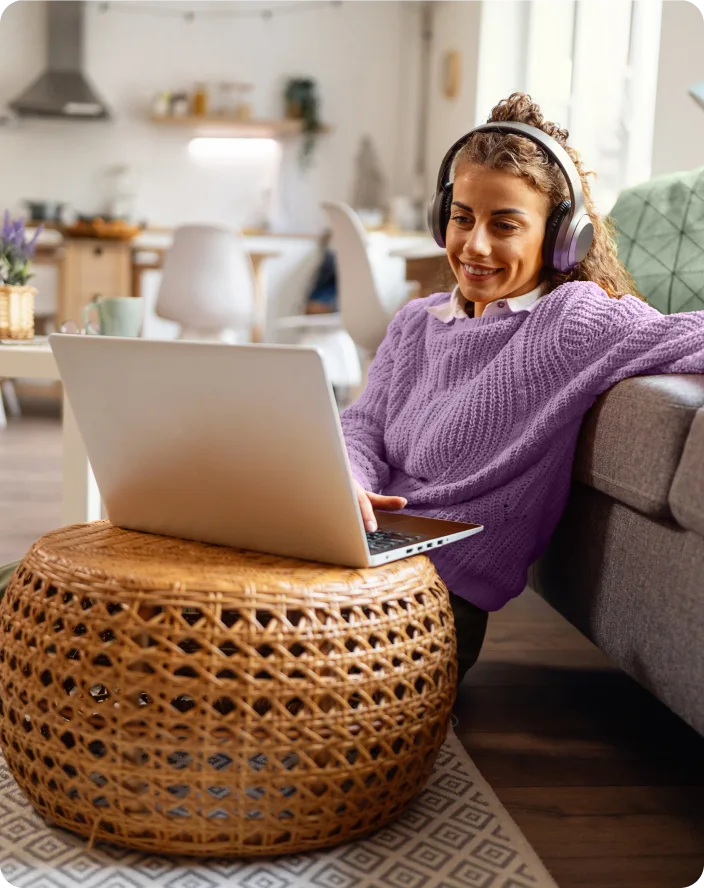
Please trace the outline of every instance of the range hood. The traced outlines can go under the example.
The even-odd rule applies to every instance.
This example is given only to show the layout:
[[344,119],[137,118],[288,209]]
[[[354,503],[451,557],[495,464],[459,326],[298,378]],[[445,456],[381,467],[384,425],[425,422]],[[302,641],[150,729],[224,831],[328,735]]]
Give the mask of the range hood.
[[47,45],[48,49],[46,70],[25,90],[14,100],[9,103],[10,109],[20,117],[71,119],[106,119],[110,117],[108,108],[93,89],[83,73],[83,39],[85,3],[74,0],[45,0],[47,23]]

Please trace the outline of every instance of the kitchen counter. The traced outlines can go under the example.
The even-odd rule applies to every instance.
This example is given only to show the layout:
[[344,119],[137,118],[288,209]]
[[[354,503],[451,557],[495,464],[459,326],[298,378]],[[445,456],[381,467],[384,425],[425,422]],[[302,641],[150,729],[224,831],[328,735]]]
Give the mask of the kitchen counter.
[[[37,250],[37,314],[53,315],[58,323],[70,318],[81,324],[82,307],[98,295],[144,295],[147,303],[147,311],[153,313],[164,254],[173,241],[173,228],[145,228],[137,237],[127,241],[105,239],[65,237],[60,230],[48,228],[40,232]],[[319,235],[250,231],[243,235],[246,248],[252,257],[257,270],[258,314],[255,336],[265,341],[281,341],[281,334],[277,330],[277,318],[302,313],[310,286],[321,261],[321,249]],[[426,271],[406,256],[436,254],[438,249],[429,235],[421,232],[401,232],[393,230],[374,230],[367,233],[368,251],[375,275],[382,288],[404,278],[415,279],[414,272]]]

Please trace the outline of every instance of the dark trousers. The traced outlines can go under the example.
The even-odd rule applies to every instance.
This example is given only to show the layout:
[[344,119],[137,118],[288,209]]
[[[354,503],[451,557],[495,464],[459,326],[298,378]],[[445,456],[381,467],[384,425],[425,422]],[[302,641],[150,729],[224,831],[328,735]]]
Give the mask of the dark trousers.
[[0,600],[1,600],[9,583],[12,576],[19,565],[21,561],[17,561],[4,565],[0,565]]
[[466,673],[476,662],[479,656],[486,632],[488,617],[488,613],[470,602],[450,592],[450,600],[454,618],[457,638],[458,672],[457,685],[459,686]]

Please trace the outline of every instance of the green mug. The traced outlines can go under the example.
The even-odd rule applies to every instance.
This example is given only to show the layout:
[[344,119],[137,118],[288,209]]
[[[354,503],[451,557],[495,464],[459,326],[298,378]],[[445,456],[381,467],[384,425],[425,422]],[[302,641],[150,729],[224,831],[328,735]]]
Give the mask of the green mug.
[[143,297],[100,297],[83,308],[83,325],[88,333],[96,332],[89,327],[88,317],[93,309],[97,310],[100,330],[100,334],[111,336],[139,337],[143,319]]

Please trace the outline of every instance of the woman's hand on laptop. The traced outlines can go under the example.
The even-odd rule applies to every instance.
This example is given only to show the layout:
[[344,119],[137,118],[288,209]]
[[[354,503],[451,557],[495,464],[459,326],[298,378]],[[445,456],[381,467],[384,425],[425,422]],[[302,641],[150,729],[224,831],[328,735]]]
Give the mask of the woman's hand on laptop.
[[372,532],[377,529],[377,523],[374,514],[374,509],[386,511],[395,511],[403,509],[407,504],[407,500],[399,496],[389,496],[377,494],[366,490],[353,478],[363,521],[367,531]]

